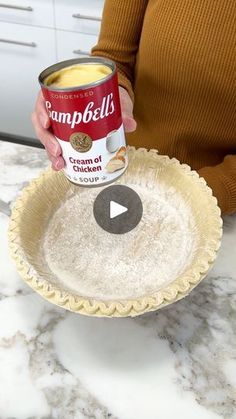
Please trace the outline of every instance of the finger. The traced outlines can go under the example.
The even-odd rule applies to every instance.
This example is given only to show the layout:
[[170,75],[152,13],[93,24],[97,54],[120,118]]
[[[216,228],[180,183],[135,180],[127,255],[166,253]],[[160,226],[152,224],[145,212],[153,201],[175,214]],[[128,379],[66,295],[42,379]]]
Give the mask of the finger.
[[31,115],[31,119],[37,138],[43,143],[41,144],[45,145],[46,137],[51,135],[50,132],[43,128],[41,123],[39,120],[38,115],[35,110]]
[[132,132],[136,130],[137,124],[135,120],[134,119],[132,109],[133,109],[133,105],[125,98],[122,103],[122,116],[125,132]]
[[123,119],[124,128],[125,132],[130,133],[128,132],[133,132],[135,131],[137,127],[137,123],[136,122],[133,118],[127,117],[122,115]]
[[119,88],[120,97],[121,105],[122,117],[124,125],[124,128],[126,132],[132,132],[136,130],[137,124],[133,116],[133,104],[130,97],[128,93],[124,88],[120,87]]
[[64,159],[63,160],[62,156],[57,157],[53,157],[50,153],[47,152],[48,157],[52,164],[51,166],[53,170],[58,171],[60,171],[63,167],[64,169],[65,164]]
[[59,171],[64,168],[65,164],[64,159],[61,157],[56,157],[58,158],[54,158],[54,160],[52,162],[52,166],[53,170],[58,171]]
[[32,115],[32,120],[36,134],[36,135],[49,153],[50,154],[55,157],[60,156],[62,152],[60,146],[58,142],[55,138],[52,133],[51,133],[47,130],[43,128],[42,127],[38,120],[37,114],[34,112]]
[[44,145],[47,151],[54,157],[60,157],[62,154],[62,150],[60,145],[53,135],[47,132],[46,132]]
[[47,129],[50,125],[50,120],[47,113],[46,109],[45,102],[42,92],[40,91],[37,98],[35,107],[35,111],[37,115],[39,121],[43,128]]

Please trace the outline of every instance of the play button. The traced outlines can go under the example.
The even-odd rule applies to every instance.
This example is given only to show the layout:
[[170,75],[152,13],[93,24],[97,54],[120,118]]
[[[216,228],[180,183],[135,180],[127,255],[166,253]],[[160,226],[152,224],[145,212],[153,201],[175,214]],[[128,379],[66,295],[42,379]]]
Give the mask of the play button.
[[132,189],[123,185],[112,185],[102,190],[95,199],[93,210],[95,219],[99,226],[109,233],[118,234],[126,233],[135,228],[142,218],[143,208],[141,200],[136,192]]
[[116,202],[112,201],[110,201],[110,217],[111,219],[116,217],[129,210],[125,207]]

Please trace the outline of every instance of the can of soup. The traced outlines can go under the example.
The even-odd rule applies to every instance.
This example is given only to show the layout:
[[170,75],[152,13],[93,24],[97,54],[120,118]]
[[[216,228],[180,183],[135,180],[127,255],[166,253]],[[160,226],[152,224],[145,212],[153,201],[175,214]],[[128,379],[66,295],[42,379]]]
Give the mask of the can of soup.
[[128,163],[124,131],[121,114],[116,65],[111,60],[95,57],[89,57],[64,61],[51,66],[40,73],[39,80],[45,101],[45,105],[50,119],[52,132],[60,144],[65,164],[64,173],[69,180],[76,184],[90,186],[99,186],[112,182],[124,173]]

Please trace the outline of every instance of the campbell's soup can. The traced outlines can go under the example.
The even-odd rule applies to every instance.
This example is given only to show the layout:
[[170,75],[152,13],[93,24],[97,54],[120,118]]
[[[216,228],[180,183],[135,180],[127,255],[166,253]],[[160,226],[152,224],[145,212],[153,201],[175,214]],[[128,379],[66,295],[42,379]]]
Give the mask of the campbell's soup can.
[[124,131],[121,113],[116,66],[111,60],[95,57],[63,61],[51,66],[40,73],[39,80],[45,101],[45,105],[50,119],[52,132],[60,144],[65,162],[64,172],[67,178],[74,183],[87,186],[99,186],[112,182],[124,173],[127,167],[128,161]]

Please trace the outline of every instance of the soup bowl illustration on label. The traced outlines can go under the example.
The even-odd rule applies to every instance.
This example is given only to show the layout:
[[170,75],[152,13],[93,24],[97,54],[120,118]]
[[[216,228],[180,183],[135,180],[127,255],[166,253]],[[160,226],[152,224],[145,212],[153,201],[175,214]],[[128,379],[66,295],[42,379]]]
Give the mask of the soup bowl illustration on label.
[[120,137],[120,132],[116,130],[114,130],[109,133],[108,134],[106,140],[106,148],[108,152],[113,153],[117,151],[119,149],[121,140]]

